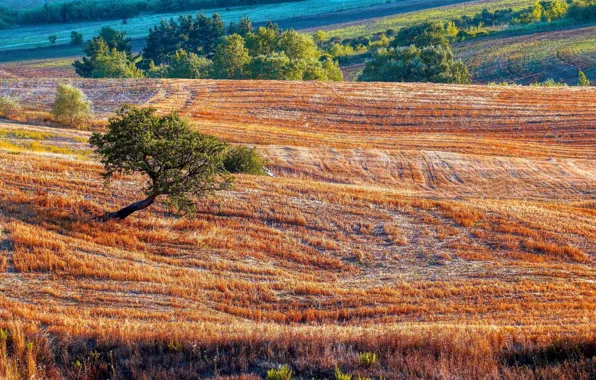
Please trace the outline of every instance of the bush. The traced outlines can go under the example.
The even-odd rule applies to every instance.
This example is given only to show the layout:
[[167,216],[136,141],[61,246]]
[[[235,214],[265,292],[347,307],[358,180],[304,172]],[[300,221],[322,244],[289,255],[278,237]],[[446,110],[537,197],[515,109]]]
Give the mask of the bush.
[[79,32],[73,31],[71,33],[71,44],[76,46],[84,44],[83,43],[83,34]]
[[70,127],[74,127],[87,121],[91,115],[90,110],[91,105],[84,93],[80,90],[70,85],[62,84],[58,86],[58,91],[52,109],[52,113],[56,121]]
[[267,372],[267,376],[266,379],[269,380],[290,380],[292,377],[292,372],[291,370],[288,366],[284,365],[278,370],[272,369]]
[[48,39],[51,44],[55,44],[57,40],[57,36],[53,34],[49,36],[48,35]]
[[578,77],[578,86],[590,86],[591,82],[588,79],[583,71],[580,71]]
[[16,98],[11,97],[7,96],[0,96],[0,117],[7,118],[14,118],[21,110],[21,106]]
[[261,175],[265,174],[265,159],[253,148],[248,148],[244,146],[231,147],[226,153],[224,160],[224,166],[227,171],[231,173],[242,173],[256,175]]

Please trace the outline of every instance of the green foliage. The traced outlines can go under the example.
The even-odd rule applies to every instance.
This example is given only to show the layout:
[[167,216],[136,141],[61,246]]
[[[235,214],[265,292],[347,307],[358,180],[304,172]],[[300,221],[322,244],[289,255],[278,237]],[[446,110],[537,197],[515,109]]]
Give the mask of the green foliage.
[[245,78],[245,69],[250,61],[249,51],[245,46],[245,42],[241,35],[236,34],[224,37],[221,43],[217,47],[213,61],[213,74],[215,78],[222,79],[241,79]]
[[583,71],[579,71],[578,78],[578,86],[590,86],[591,82],[588,79]]
[[554,79],[550,78],[545,81],[541,82],[536,82],[530,85],[530,86],[537,87],[563,87],[567,86],[567,84],[555,81]]
[[75,31],[72,31],[71,34],[71,44],[76,46],[84,44],[83,43],[83,34],[79,32]]
[[239,20],[238,24],[231,22],[229,25],[227,32],[228,35],[237,34],[243,36],[241,37],[245,37],[250,33],[254,32],[254,28],[251,20],[246,15]]
[[18,12],[12,9],[5,7],[0,6],[0,30],[7,29],[16,24],[17,20]]
[[416,82],[451,83],[467,84],[471,82],[471,77],[465,64],[461,61],[454,59],[454,55],[449,46],[428,46],[421,48],[412,46],[405,48],[380,49],[366,65],[359,78],[362,81]]
[[237,146],[228,149],[225,153],[224,162],[224,166],[227,171],[231,173],[242,173],[256,175],[265,175],[265,160],[254,148],[250,148],[243,146]]
[[112,28],[108,26],[103,26],[99,33],[99,37],[104,40],[107,45],[109,49],[115,49],[119,51],[123,51],[130,55],[132,49],[131,44],[131,38],[126,38],[126,32],[119,32]]
[[151,29],[141,61],[130,54],[130,40],[123,34],[105,28],[84,47],[85,55],[82,60],[73,63],[76,72],[82,77],[106,78],[135,78],[145,76],[157,78],[192,78],[286,80],[342,80],[343,75],[337,62],[319,50],[312,37],[298,33],[293,30],[282,32],[277,25],[270,23],[254,31],[251,20],[246,17],[241,18],[238,24],[231,24],[227,30],[238,32],[225,36],[225,25],[219,15],[215,14],[210,18],[203,14],[195,16],[181,16],[177,19],[163,20],[155,27]]
[[291,380],[292,376],[292,372],[290,368],[288,366],[284,365],[282,366],[281,366],[279,370],[271,369],[267,372],[266,380]]
[[177,209],[191,212],[195,209],[191,197],[201,197],[211,192],[228,188],[232,180],[226,173],[223,163],[226,145],[214,137],[205,135],[191,129],[187,122],[174,113],[164,116],[155,116],[155,110],[150,108],[124,107],[113,117],[109,119],[108,132],[103,135],[96,133],[90,138],[90,143],[100,157],[105,170],[104,177],[108,179],[117,173],[131,174],[136,173],[144,174],[147,179],[146,193],[150,198],[166,194],[168,204]]
[[16,117],[21,110],[21,106],[18,99],[8,96],[0,96],[0,117],[9,118]]
[[326,32],[322,30],[319,30],[312,34],[313,41],[320,47],[322,43],[326,40],[327,40],[327,34]]
[[251,33],[246,36],[246,46],[249,50],[251,56],[269,55],[273,53],[275,49],[277,39],[279,38],[280,34],[278,29],[266,27],[259,27],[255,33]]
[[452,31],[448,31],[445,24],[441,22],[429,22],[402,29],[398,33],[391,45],[391,47],[405,47],[413,45],[420,47],[431,46],[449,46],[449,38]]
[[363,352],[359,353],[359,361],[360,365],[365,366],[363,367],[369,368],[373,366],[376,363],[377,357],[376,353],[372,352]]
[[334,375],[335,373],[335,380],[352,380],[352,375],[342,373],[339,367],[336,364]]
[[91,78],[141,78],[145,75],[141,70],[136,67],[136,60],[123,51],[119,51],[114,48],[114,49],[103,51],[96,56],[93,62],[93,69],[91,73]]
[[212,68],[212,61],[192,53],[188,53],[181,49],[174,54],[168,64],[163,64],[158,67],[152,64],[148,72],[148,76],[152,77],[175,78],[200,79],[209,78]]
[[57,36],[55,34],[51,34],[53,35],[48,36],[48,39],[51,44],[55,44],[57,40]]
[[208,17],[204,14],[198,14],[194,18],[190,15],[181,15],[177,19],[161,20],[159,24],[150,28],[143,54],[147,67],[152,60],[156,65],[160,65],[163,61],[167,61],[169,56],[174,54],[181,49],[187,52],[201,55],[211,59],[220,40],[225,34],[225,23],[216,12],[212,17]]
[[91,115],[90,111],[91,105],[84,93],[77,88],[70,85],[60,84],[57,90],[57,94],[52,109],[52,113],[56,121],[67,126],[72,127],[79,126],[89,119]]
[[276,51],[285,53],[287,57],[293,60],[300,59],[307,59],[318,58],[320,54],[316,45],[311,37],[307,35],[299,33],[291,29],[282,34],[278,39],[276,43]]
[[86,44],[83,50],[85,54],[82,60],[78,60],[73,63],[76,73],[80,76],[88,78],[138,78],[143,76],[142,72],[135,67],[138,59],[130,54],[131,50],[130,39],[126,37],[126,32],[118,32],[109,27],[105,27],[100,30],[98,37],[96,36]]

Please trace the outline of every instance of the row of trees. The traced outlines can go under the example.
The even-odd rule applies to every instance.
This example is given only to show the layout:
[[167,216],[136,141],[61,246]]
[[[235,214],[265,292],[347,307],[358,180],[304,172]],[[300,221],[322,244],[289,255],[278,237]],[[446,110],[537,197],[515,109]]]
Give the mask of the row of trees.
[[3,19],[7,27],[16,24],[37,24],[60,23],[116,19],[125,19],[145,13],[158,13],[184,11],[203,9],[276,3],[301,0],[100,0],[75,0],[71,1],[52,3],[46,2],[43,6],[21,11],[5,8],[0,10],[0,26]]
[[250,19],[244,17],[237,23],[231,23],[227,27],[219,15],[215,14],[211,17],[201,14],[194,16],[181,16],[177,19],[163,20],[150,30],[145,49],[139,56],[131,53],[130,39],[124,33],[105,27],[84,47],[85,57],[81,60],[74,63],[75,70],[81,77],[100,78],[137,78],[141,77],[168,78],[193,78],[296,80],[342,80],[342,73],[337,62],[318,47],[311,36],[298,33],[293,30],[282,31],[277,25],[271,23],[255,30]]

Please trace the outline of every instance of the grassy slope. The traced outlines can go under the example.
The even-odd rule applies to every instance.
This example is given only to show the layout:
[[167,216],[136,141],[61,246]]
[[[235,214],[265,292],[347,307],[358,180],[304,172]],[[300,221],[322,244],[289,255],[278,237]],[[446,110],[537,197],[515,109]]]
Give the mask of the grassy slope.
[[545,80],[550,78],[570,84],[576,84],[579,70],[584,70],[589,78],[596,79],[596,27],[591,27],[574,28],[565,30],[537,33],[521,36],[494,38],[485,39],[457,44],[455,48],[456,54],[465,61],[472,70],[475,80],[484,81],[509,81],[526,84]]
[[509,8],[520,9],[528,6],[532,4],[532,0],[480,0],[462,4],[452,5],[407,13],[395,16],[386,17],[360,22],[348,23],[344,25],[332,25],[326,28],[330,36],[339,36],[343,38],[354,37],[362,35],[371,35],[378,32],[383,32],[390,28],[397,29],[408,26],[427,21],[438,20],[448,20],[466,15],[473,15],[480,12],[484,9],[492,10]]
[[[215,349],[219,347],[217,368],[224,374],[243,372],[263,373],[262,363],[291,363],[300,376],[330,377],[336,362],[348,370],[372,376],[416,373],[421,377],[494,377],[512,372],[522,379],[540,375],[524,367],[512,368],[526,356],[499,362],[506,351],[519,352],[561,334],[589,342],[594,318],[596,235],[594,212],[596,117],[593,89],[496,88],[464,86],[207,81],[75,81],[94,102],[96,111],[104,116],[121,103],[152,105],[164,112],[175,109],[196,121],[202,130],[233,142],[253,144],[267,157],[274,177],[238,177],[236,188],[200,203],[198,219],[176,218],[161,204],[122,223],[100,224],[92,216],[139,198],[140,178],[118,177],[109,189],[102,186],[99,165],[83,142],[88,133],[3,123],[0,127],[0,162],[3,169],[0,196],[1,249],[0,315],[43,325],[40,333],[71,334],[56,345],[75,344],[82,335],[99,337],[90,347],[84,343],[60,357],[66,369],[80,359],[93,369],[90,353],[94,348],[101,353],[141,342],[155,347],[135,354],[117,351],[115,366],[134,366],[137,359],[125,360],[126,355],[141,355],[148,371],[155,367],[146,355],[167,355],[183,369],[213,373]],[[54,93],[57,80],[29,81],[2,81],[0,93],[18,96],[29,106],[47,109]],[[379,353],[379,364],[369,369],[358,367],[357,351],[372,350]],[[167,344],[180,341],[182,354]],[[529,350],[528,361],[542,354]],[[540,364],[543,371],[555,364]]]

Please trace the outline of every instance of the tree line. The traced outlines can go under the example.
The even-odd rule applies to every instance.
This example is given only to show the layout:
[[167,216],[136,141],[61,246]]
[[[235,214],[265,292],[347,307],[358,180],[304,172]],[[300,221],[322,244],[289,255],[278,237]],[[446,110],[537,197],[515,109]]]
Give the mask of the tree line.
[[42,6],[26,10],[14,10],[0,6],[0,28],[5,29],[18,24],[47,24],[120,19],[124,20],[145,13],[159,13],[185,11],[190,11],[200,9],[225,8],[235,6],[244,6],[285,2],[295,2],[304,0],[121,0],[76,0],[60,3],[46,3]]
[[318,47],[311,36],[301,34],[291,29],[284,31],[272,22],[255,30],[250,19],[246,17],[227,25],[217,13],[210,17],[198,13],[196,16],[184,15],[161,22],[150,29],[143,52],[136,55],[131,52],[130,40],[124,33],[105,26],[84,48],[85,56],[73,64],[77,73],[82,77],[95,78],[188,78],[296,80],[342,80],[342,73],[336,60]]

